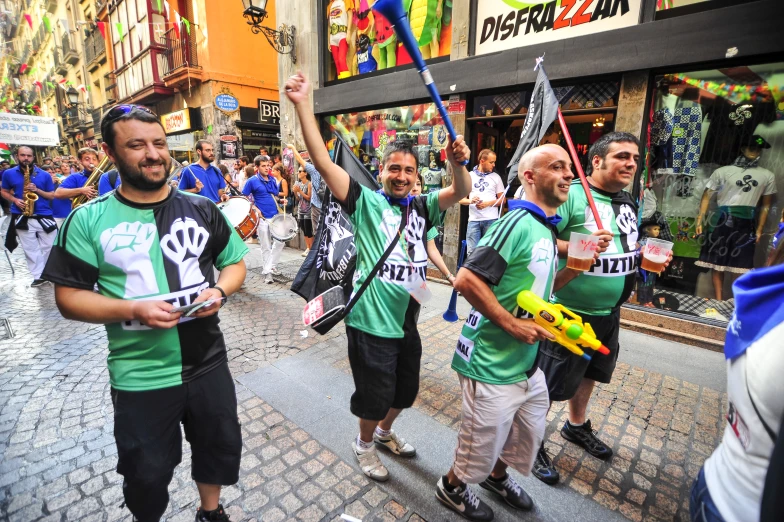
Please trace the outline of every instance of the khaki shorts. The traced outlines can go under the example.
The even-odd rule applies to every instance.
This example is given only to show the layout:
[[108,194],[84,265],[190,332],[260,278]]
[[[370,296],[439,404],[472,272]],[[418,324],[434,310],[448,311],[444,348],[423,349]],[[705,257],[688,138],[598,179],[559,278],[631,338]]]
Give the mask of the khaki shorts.
[[458,442],[453,470],[458,478],[465,483],[475,484],[487,479],[499,458],[509,466],[526,476],[530,474],[537,453],[544,436],[549,400],[544,374],[538,369],[530,379],[508,385],[495,385],[479,382],[463,376],[459,376],[462,389],[462,419],[458,435]]

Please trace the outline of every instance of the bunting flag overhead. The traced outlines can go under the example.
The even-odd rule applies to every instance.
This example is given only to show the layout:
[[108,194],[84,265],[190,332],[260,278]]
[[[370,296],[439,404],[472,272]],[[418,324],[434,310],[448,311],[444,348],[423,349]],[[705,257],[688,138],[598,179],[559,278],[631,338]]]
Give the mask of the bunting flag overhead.
[[123,24],[119,22],[115,24],[118,34],[121,43],[122,42],[123,42],[124,37],[123,28]]
[[29,14],[24,14],[24,17],[27,22],[29,25],[31,30],[33,29],[32,16]]
[[186,18],[182,17],[181,19],[183,24],[184,24],[188,35],[190,35],[190,23]]
[[50,33],[54,31],[53,30],[50,19],[49,20],[48,16],[44,15],[42,20],[45,27],[46,32]]
[[97,26],[104,39],[106,39],[106,22],[97,22]]

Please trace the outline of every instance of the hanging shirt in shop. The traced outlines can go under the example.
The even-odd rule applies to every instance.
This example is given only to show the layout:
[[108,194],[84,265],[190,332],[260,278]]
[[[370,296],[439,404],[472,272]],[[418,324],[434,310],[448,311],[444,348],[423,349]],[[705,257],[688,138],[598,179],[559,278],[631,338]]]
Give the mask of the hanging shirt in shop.
[[[469,199],[477,196],[483,201],[491,201],[497,199],[497,194],[505,191],[505,188],[499,175],[495,172],[485,173],[479,172],[477,165],[470,173],[472,187],[469,195]],[[469,221],[479,221],[495,219],[499,218],[499,206],[497,205],[479,209],[474,205],[469,205]]]
[[771,101],[761,102],[749,101],[736,104],[720,99],[708,113],[711,120],[702,149],[701,159],[702,163],[714,163],[720,165],[728,165],[732,163],[740,152],[740,146],[750,138],[759,124],[770,123],[776,119],[776,113],[775,104]]
[[[628,192],[622,190],[615,194],[606,192],[591,185],[590,187],[603,227],[613,233],[613,241],[591,268],[555,293],[555,301],[578,313],[593,315],[609,315],[614,309],[627,300],[634,286],[638,259],[637,251],[638,229],[637,217],[638,213],[637,204]],[[567,240],[572,232],[591,234],[599,230],[579,179],[575,179],[571,185],[567,201],[556,210],[563,219],[558,225],[558,239]],[[563,257],[559,261],[559,270],[566,266],[567,260]]]
[[679,104],[674,113],[672,123],[671,147],[672,157],[672,169],[677,173],[691,176],[699,166],[702,120],[702,110],[700,104],[689,100],[679,100]]
[[717,169],[711,176],[706,187],[714,191],[718,191],[717,200],[719,206],[735,207],[737,206],[756,207],[761,196],[773,194],[777,192],[775,177],[771,171],[757,166],[746,168],[736,165],[730,165]]
[[442,181],[445,169],[428,167],[421,170],[421,172],[424,182],[423,193],[428,193],[442,188]]

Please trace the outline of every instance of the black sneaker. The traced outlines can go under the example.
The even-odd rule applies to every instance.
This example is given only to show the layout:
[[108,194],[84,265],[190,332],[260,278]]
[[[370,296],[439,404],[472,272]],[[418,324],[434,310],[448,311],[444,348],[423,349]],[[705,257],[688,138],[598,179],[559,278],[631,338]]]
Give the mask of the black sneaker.
[[613,454],[612,449],[596,437],[596,433],[591,426],[590,420],[586,420],[583,426],[572,426],[567,419],[561,431],[561,435],[567,440],[583,447],[589,453],[595,457],[604,460],[609,459]]
[[47,281],[43,279],[34,279],[30,286],[33,287],[39,287],[47,283]]
[[229,515],[225,513],[223,506],[220,503],[216,510],[210,512],[204,511],[201,507],[197,509],[196,517],[194,522],[231,522]]
[[482,488],[493,492],[501,496],[507,504],[517,509],[526,510],[530,510],[533,506],[533,502],[531,498],[513,478],[507,473],[506,477],[502,480],[495,480],[491,476],[479,484]]
[[559,480],[560,476],[558,471],[552,462],[542,442],[536,457],[532,471],[533,475],[545,484],[552,485],[556,484]]
[[446,480],[443,476],[437,484],[436,498],[447,507],[456,512],[468,520],[482,522],[488,522],[494,519],[494,515],[490,507],[475,495],[472,490],[465,485],[455,488],[453,492],[449,492],[445,487]]

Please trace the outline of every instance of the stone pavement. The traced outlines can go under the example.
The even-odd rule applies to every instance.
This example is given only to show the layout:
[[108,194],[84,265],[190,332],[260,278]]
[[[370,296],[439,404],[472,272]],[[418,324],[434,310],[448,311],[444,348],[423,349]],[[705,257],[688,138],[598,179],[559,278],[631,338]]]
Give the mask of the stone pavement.
[[[64,320],[56,309],[51,286],[29,288],[30,279],[19,250],[12,258],[17,271],[13,279],[4,259],[0,258],[0,317],[9,318],[16,335],[11,339],[0,337],[0,520],[22,521],[131,520],[127,509],[122,508],[121,478],[114,470],[116,463],[103,327]],[[300,317],[303,301],[288,290],[287,281],[301,261],[298,253],[286,250],[275,285],[265,285],[258,270],[257,248],[252,251],[249,274],[244,287],[220,313],[229,351],[229,364],[237,381],[238,412],[242,423],[244,447],[240,483],[224,490],[223,501],[234,520],[334,520],[344,511],[364,520],[420,520],[421,507],[403,494],[367,481],[350,458],[342,457],[240,383],[245,376],[302,352],[321,351],[337,369],[346,370],[344,333],[340,327],[323,337],[311,332],[303,338]],[[557,404],[551,413],[547,444],[565,478],[560,485],[632,520],[683,520],[690,480],[720,435],[726,396],[711,388],[622,363],[613,383],[598,388],[590,415],[602,438],[613,443],[617,455],[608,463],[599,462],[562,440],[556,429],[563,421],[565,410]],[[449,291],[441,290],[438,304],[424,307],[420,320],[425,349],[421,391],[415,409],[453,429],[459,417],[459,394],[454,373],[448,368],[459,326],[440,319]],[[171,501],[165,520],[191,520],[199,499],[189,473],[188,445],[184,444],[184,458],[170,487]]]
[[[630,520],[689,520],[688,503],[690,486],[701,465],[718,443],[723,432],[726,395],[713,389],[619,362],[611,383],[597,386],[590,404],[588,415],[599,437],[613,448],[615,455],[608,463],[596,459],[561,437],[560,430],[568,416],[568,403],[554,403],[550,412],[545,445],[561,474],[560,487],[568,487],[610,509],[618,511]],[[457,430],[460,420],[461,394],[458,379],[450,367],[455,343],[463,323],[447,323],[437,315],[420,323],[420,332],[427,332],[423,353],[420,391],[414,407],[444,425]],[[343,353],[335,350],[325,357],[333,357],[335,367],[350,373],[348,361]],[[621,341],[623,347],[640,334],[623,331]]]

